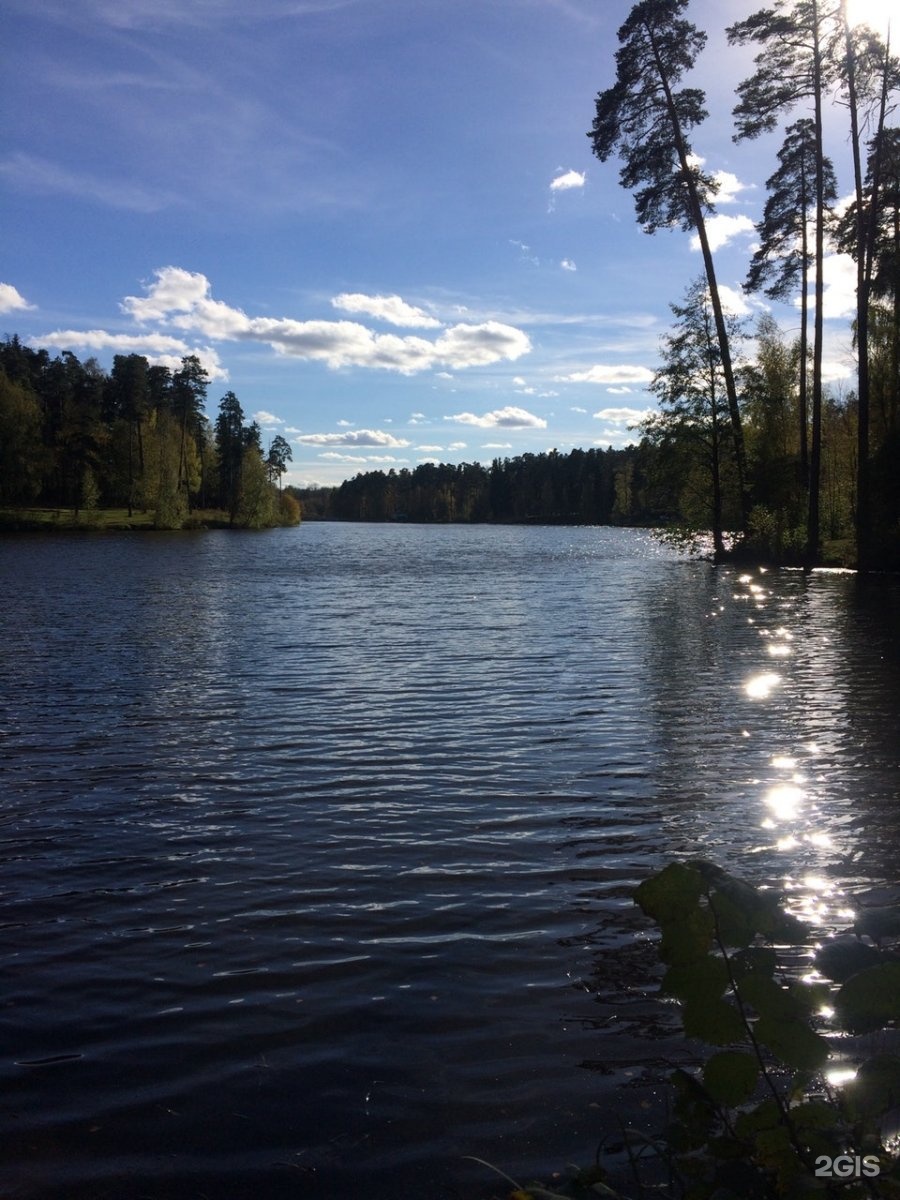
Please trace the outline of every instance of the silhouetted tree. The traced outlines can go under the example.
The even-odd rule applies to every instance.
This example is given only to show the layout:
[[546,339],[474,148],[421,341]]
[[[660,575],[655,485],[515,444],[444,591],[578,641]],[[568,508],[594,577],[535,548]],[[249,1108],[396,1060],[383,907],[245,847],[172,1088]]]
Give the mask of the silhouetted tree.
[[590,136],[594,153],[603,162],[616,152],[625,162],[619,178],[624,187],[635,190],[635,206],[639,221],[647,233],[675,226],[695,230],[700,244],[721,361],[722,374],[732,431],[732,442],[741,495],[741,525],[745,527],[748,508],[744,439],[725,316],[722,306],[706,224],[717,186],[713,178],[703,173],[687,139],[690,131],[707,117],[704,92],[695,88],[676,89],[684,73],[691,70],[708,37],[683,17],[688,0],[640,0],[618,32],[617,83],[597,95],[596,114]]

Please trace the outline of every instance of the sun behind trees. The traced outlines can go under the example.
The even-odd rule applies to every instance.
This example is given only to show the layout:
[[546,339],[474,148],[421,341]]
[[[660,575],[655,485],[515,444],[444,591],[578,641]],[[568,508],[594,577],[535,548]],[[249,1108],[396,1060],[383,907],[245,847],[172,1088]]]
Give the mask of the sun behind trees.
[[258,425],[245,426],[240,405],[232,392],[223,398],[214,432],[204,413],[209,378],[195,355],[184,358],[178,371],[151,365],[140,354],[116,355],[109,375],[90,359],[82,364],[71,352],[52,359],[46,350],[31,350],[14,337],[0,344],[0,505],[13,509],[68,510],[75,524],[97,525],[101,509],[121,509],[124,521],[171,530],[219,523],[252,529],[299,522],[301,512],[295,498],[279,486],[292,452],[283,438],[276,438],[265,456]]

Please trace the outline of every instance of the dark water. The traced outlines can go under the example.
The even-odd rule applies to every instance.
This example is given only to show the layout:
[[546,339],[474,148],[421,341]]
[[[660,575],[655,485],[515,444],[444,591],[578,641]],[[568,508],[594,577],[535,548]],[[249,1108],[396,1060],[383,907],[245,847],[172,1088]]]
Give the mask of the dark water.
[[636,883],[671,858],[702,854],[758,882],[788,887],[792,906],[826,930],[849,925],[854,905],[897,882],[900,835],[900,586],[845,574],[736,571],[680,560],[642,534],[607,529],[311,526],[269,533],[11,538],[0,545],[0,894],[0,1045],[1,1195],[10,1198],[278,1200],[282,1197],[485,1197],[493,1188],[476,1155],[523,1178],[590,1157],[603,1135],[652,1100],[659,1049],[647,977],[651,949],[630,896]]

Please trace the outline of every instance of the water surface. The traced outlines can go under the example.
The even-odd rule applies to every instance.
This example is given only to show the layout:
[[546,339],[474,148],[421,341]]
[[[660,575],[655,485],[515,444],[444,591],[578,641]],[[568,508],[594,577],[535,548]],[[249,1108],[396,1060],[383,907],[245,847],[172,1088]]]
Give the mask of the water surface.
[[680,559],[643,533],[598,529],[311,525],[261,534],[14,536],[0,544],[4,604],[0,616],[0,834],[3,974],[0,984],[0,1100],[4,1138],[0,1185],[5,1197],[265,1200],[286,1197],[481,1197],[492,1189],[475,1155],[524,1177],[587,1158],[621,1112],[636,1118],[656,1087],[660,1057],[648,938],[630,897],[636,883],[670,859],[701,854],[759,882],[788,887],[791,904],[827,930],[847,925],[852,905],[895,879],[898,838],[898,585],[835,573],[741,572]]

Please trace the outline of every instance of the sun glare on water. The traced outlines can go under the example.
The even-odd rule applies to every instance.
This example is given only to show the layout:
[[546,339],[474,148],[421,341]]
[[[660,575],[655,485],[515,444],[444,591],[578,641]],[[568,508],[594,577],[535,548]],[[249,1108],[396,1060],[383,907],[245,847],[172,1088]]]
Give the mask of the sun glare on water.
[[867,25],[873,30],[883,36],[887,34],[890,26],[896,32],[898,21],[898,13],[897,0],[847,0],[847,11],[850,22],[853,26],[863,24]]

